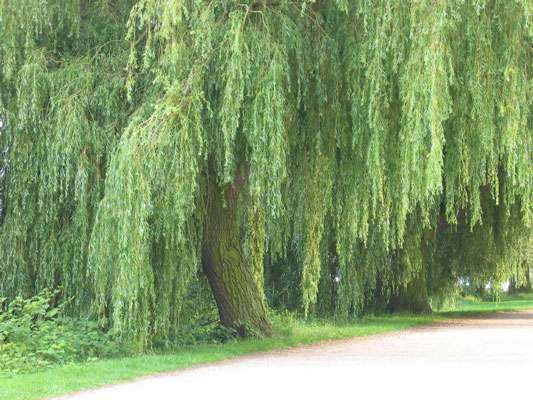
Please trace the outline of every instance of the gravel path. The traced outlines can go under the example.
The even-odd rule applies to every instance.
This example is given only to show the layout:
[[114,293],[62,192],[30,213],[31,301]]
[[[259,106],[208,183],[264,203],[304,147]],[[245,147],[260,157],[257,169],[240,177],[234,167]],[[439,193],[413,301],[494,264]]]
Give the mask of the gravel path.
[[266,352],[168,374],[161,374],[118,385],[62,397],[71,400],[149,400],[226,398],[231,399],[299,399],[320,398],[326,400],[333,397],[348,399],[414,398],[419,399],[474,399],[518,396],[529,399],[533,397],[533,311],[496,314],[469,319],[445,322],[392,333],[307,346],[295,349]]

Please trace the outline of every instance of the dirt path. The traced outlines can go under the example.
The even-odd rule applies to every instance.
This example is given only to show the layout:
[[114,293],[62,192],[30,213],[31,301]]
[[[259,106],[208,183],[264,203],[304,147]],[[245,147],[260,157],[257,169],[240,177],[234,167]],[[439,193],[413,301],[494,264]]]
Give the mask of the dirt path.
[[301,399],[320,398],[325,400],[334,397],[345,399],[415,398],[420,399],[474,399],[519,396],[523,398],[533,398],[533,311],[525,311],[490,315],[464,320],[446,322],[392,333],[251,355],[170,374],[165,374],[60,398],[69,400],[204,399],[214,398],[243,399]]

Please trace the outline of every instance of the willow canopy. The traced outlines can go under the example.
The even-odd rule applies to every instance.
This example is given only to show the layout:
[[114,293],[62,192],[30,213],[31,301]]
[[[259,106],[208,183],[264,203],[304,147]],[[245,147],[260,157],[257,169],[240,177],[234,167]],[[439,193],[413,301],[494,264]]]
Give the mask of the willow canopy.
[[0,296],[30,295],[45,287],[61,285],[65,296],[74,296],[72,312],[108,317],[117,333],[145,343],[173,332],[189,282],[203,269],[213,290],[222,323],[270,331],[264,288],[295,270],[301,306],[306,314],[328,299],[324,286],[335,284],[336,295],[329,309],[344,315],[357,314],[371,297],[384,296],[393,304],[416,303],[421,311],[428,307],[427,290],[435,294],[462,274],[494,277],[530,243],[533,216],[532,121],[533,85],[533,0],[318,0],[314,1],[142,0],[0,0],[0,172]]

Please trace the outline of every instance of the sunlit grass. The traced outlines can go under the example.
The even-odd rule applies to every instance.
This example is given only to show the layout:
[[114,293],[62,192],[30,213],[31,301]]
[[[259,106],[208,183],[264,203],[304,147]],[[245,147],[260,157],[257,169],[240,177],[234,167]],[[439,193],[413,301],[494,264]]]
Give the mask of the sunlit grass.
[[498,302],[459,301],[454,311],[441,312],[430,315],[420,315],[404,314],[366,317],[355,322],[342,324],[323,320],[305,321],[289,314],[273,315],[272,320],[278,335],[270,338],[250,339],[220,344],[209,344],[186,347],[170,354],[155,354],[67,365],[29,374],[0,378],[0,400],[29,400],[40,399],[126,381],[145,375],[182,369],[195,365],[219,361],[254,352],[291,347],[324,341],[364,336],[394,331],[452,318],[459,318],[487,312],[491,312],[533,309],[533,295],[516,295],[506,297],[504,301]]

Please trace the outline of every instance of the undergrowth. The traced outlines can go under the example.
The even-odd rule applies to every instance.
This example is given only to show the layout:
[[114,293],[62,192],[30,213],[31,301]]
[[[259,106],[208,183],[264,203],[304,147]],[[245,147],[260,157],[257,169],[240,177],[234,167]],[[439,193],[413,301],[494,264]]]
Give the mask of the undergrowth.
[[75,319],[65,315],[64,310],[69,301],[54,305],[54,299],[58,297],[59,290],[52,291],[47,289],[36,296],[28,299],[18,297],[9,302],[4,298],[0,298],[0,375],[12,374],[37,370],[46,367],[77,361],[88,361],[103,357],[108,357],[116,353],[116,348],[109,339],[109,333],[104,332],[97,322],[79,319]]

